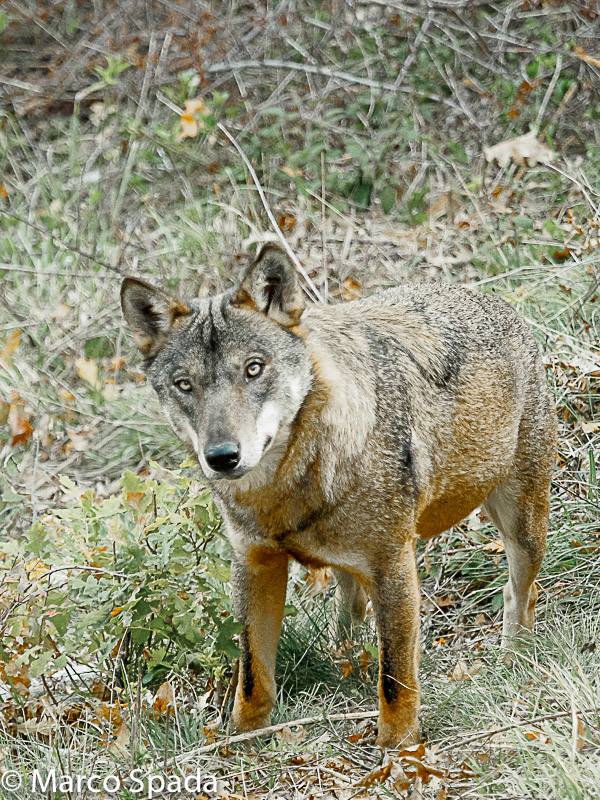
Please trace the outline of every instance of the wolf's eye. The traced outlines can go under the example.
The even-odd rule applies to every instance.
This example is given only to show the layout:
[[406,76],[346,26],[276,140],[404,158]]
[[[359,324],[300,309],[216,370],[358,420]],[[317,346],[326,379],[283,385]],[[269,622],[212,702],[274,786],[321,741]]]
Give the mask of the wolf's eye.
[[248,363],[245,368],[245,374],[248,379],[255,379],[261,375],[264,369],[264,364],[257,360],[253,360]]
[[185,393],[190,392],[192,388],[191,381],[185,378],[179,378],[174,380],[174,384],[176,388]]

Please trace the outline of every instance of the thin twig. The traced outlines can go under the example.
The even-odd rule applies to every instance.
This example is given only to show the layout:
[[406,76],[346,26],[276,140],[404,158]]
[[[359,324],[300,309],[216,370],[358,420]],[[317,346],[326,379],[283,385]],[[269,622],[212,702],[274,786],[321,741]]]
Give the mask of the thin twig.
[[[444,746],[437,751],[437,754],[463,747],[474,742],[490,737],[521,727],[530,725],[534,726],[544,722],[572,716],[572,709],[568,711],[544,715],[517,722],[498,728],[490,729],[470,737]],[[593,707],[579,710],[580,715],[600,711],[600,706]]]
[[559,78],[563,63],[562,54],[558,52],[556,59],[556,63],[554,73],[548,86],[538,113],[535,124],[535,129],[539,130],[548,104],[554,91],[557,82]]
[[306,282],[310,290],[314,300],[322,302],[322,297],[318,289],[303,267],[284,236],[277,222],[269,205],[257,175],[250,161],[236,139],[222,123],[217,123],[217,127],[226,137],[236,150],[242,159],[254,182],[265,211],[274,230],[287,254],[295,266]]
[[411,87],[397,86],[393,83],[366,78],[342,71],[334,70],[322,65],[291,62],[272,59],[263,59],[259,60],[246,60],[228,63],[220,63],[204,66],[205,73],[224,72],[245,69],[265,69],[265,68],[290,70],[319,75],[343,81],[347,83],[352,83],[394,93],[400,92],[430,100],[453,107],[453,104],[441,96],[433,93],[420,92]]
[[378,711],[372,710],[370,711],[340,713],[327,716],[322,714],[298,719],[285,722],[261,728],[222,739],[195,749],[171,760],[171,764],[175,763],[180,764],[194,759],[198,756],[223,747],[261,737],[277,732],[289,727],[304,726],[326,721],[360,720],[378,717]]

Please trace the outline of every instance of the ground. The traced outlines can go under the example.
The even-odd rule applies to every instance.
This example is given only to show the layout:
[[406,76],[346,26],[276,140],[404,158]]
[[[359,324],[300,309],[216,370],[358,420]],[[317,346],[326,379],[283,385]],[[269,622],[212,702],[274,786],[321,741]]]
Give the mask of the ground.
[[[217,794],[234,797],[596,798],[600,781],[600,650],[600,492],[597,473],[600,438],[599,260],[600,256],[600,18],[593,3],[326,2],[80,2],[23,0],[0,10],[0,231],[0,570],[0,794],[37,797],[33,772],[124,777],[137,767],[156,781],[141,794],[134,783],[111,795],[131,799],[158,787],[161,774],[218,776]],[[405,280],[459,281],[504,297],[528,319],[541,346],[560,421],[560,453],[553,484],[549,550],[541,571],[536,642],[506,663],[498,649],[505,562],[496,529],[478,514],[421,549],[424,747],[384,755],[374,746],[375,636],[371,619],[345,643],[331,634],[332,583],[327,572],[293,573],[279,660],[275,732],[239,743],[229,741],[227,729],[238,634],[227,587],[228,554],[216,512],[194,465],[173,438],[145,381],[118,308],[122,275],[138,274],[180,293],[204,294],[233,284],[257,242],[284,237],[325,302],[348,300]],[[8,776],[23,783],[13,794]],[[195,795],[215,793],[208,782]]]

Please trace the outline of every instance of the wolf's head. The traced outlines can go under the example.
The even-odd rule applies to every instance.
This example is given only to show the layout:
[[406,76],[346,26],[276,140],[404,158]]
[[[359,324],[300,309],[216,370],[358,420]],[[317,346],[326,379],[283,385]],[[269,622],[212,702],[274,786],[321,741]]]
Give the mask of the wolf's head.
[[271,461],[281,455],[292,423],[311,385],[311,361],[304,340],[294,332],[304,309],[303,297],[294,266],[280,248],[266,244],[246,272],[237,288],[211,298],[184,302],[140,280],[126,277],[121,290],[122,310],[145,360],[145,371],[158,395],[163,409],[177,435],[194,448],[207,479],[239,478],[255,468],[263,459]]

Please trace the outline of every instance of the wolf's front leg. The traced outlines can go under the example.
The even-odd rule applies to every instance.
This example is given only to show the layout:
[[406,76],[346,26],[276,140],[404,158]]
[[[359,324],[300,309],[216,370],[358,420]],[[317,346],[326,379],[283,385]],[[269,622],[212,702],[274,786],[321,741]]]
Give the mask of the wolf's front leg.
[[375,567],[376,580],[372,597],[376,617],[379,640],[379,710],[377,743],[383,747],[407,746],[416,743],[419,738],[419,726],[418,722],[419,700],[418,666],[419,658],[419,593],[414,544],[409,541],[396,552],[386,554]]
[[232,564],[232,578],[235,602],[238,616],[243,626],[240,638],[241,652],[238,678],[233,713],[233,725],[239,731],[252,730],[269,724],[271,710],[275,700],[276,692],[274,673],[277,647],[283,617],[287,583],[288,561],[287,555],[263,549],[254,548]]

